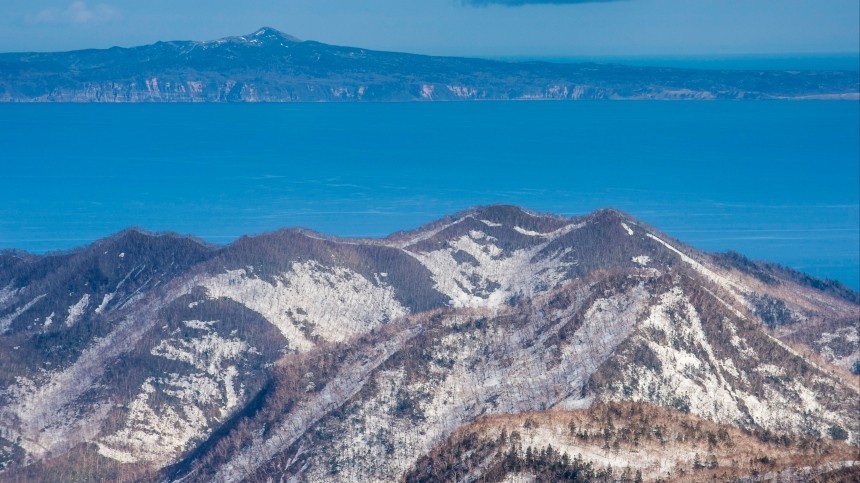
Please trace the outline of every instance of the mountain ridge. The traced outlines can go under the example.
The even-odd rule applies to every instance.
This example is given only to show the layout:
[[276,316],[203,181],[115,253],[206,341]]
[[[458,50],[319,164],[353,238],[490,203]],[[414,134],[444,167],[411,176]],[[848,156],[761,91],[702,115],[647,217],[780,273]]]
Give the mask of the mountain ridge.
[[335,46],[313,41],[304,41],[265,26],[252,34],[209,41],[170,41],[129,48],[92,49],[54,53],[0,53],[0,102],[296,102],[510,100],[659,99],[860,99],[860,73],[848,71],[705,71],[690,69],[593,64],[558,64],[542,62],[508,62],[460,57],[430,56]]
[[[624,211],[614,208],[601,208],[585,214],[569,216],[528,209],[516,205],[502,204],[491,204],[470,207],[423,224],[415,228],[400,230],[378,237],[334,235],[299,226],[288,226],[254,234],[245,234],[226,244],[221,244],[207,241],[193,234],[181,233],[174,231],[155,231],[139,226],[130,226],[85,245],[37,253],[15,248],[0,249],[0,256],[9,256],[21,258],[36,258],[68,255],[80,252],[97,243],[103,243],[121,238],[130,234],[138,234],[151,237],[193,241],[208,249],[218,250],[228,247],[242,239],[251,239],[283,233],[292,233],[337,243],[396,244],[404,239],[439,227],[465,217],[479,215],[487,210],[514,210],[530,216],[562,220],[583,220],[588,218],[609,215],[632,221],[646,229],[655,232],[659,230]],[[696,253],[705,253],[723,260],[728,266],[751,271],[766,269],[789,272],[794,272],[794,276],[806,279],[808,283],[819,286],[832,285],[834,289],[842,293],[841,298],[851,302],[860,303],[860,291],[855,290],[836,280],[812,276],[784,265],[763,260],[750,259],[742,254],[731,250],[724,252],[705,252],[694,249]],[[678,244],[684,244],[679,240],[662,232],[663,238]]]
[[[426,474],[429,481],[446,481],[436,454],[450,454],[452,468],[469,467],[461,438],[496,438],[478,425],[488,417],[511,418],[530,413],[551,431],[514,427],[532,447],[576,448],[556,413],[589,427],[580,455],[581,469],[607,476],[605,465],[659,465],[660,471],[642,470],[646,478],[681,478],[690,471],[747,475],[762,471],[761,463],[731,462],[720,440],[710,445],[706,431],[762,441],[755,458],[766,457],[770,441],[786,441],[773,471],[800,471],[795,460],[822,472],[837,471],[860,442],[858,419],[860,340],[857,333],[858,304],[773,271],[752,274],[747,261],[699,252],[614,209],[577,217],[545,216],[509,205],[468,209],[393,238],[339,242],[288,229],[208,247],[181,237],[150,237],[131,230],[68,255],[38,257],[0,269],[0,480],[63,480],[72,475],[115,480],[248,481],[280,477],[302,481],[386,481]],[[608,404],[633,404],[631,411],[663,421],[674,410],[693,426],[704,420],[708,430],[690,433],[693,443],[646,462],[618,424],[614,430],[602,419]],[[503,445],[481,450],[488,465],[471,466],[475,479],[502,471],[508,477],[542,474],[522,447]],[[602,427],[608,431],[605,451],[593,431]],[[496,465],[508,452],[518,465]],[[680,435],[689,430],[678,424],[665,426]],[[699,467],[713,456],[717,466]]]

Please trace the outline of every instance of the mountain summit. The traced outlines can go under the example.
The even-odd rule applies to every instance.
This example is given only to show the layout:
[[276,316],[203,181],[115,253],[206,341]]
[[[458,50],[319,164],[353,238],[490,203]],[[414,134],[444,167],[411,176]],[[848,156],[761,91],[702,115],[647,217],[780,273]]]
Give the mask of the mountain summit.
[[286,44],[300,43],[302,40],[270,27],[262,27],[253,33],[247,35],[236,37],[229,37],[208,43],[221,43],[227,41],[234,41],[262,45],[278,45],[283,46]]
[[282,230],[214,247],[189,238],[130,230],[71,253],[41,256],[0,251],[0,480],[258,481],[468,481],[746,478],[771,473],[799,479],[857,477],[856,446],[860,442],[858,294],[841,286],[734,254],[702,254],[624,213],[609,209],[570,219],[509,206],[469,209],[420,228],[381,239],[339,239],[301,230]]
[[302,42],[297,38],[270,27],[263,27],[247,37],[252,37],[257,39],[278,40],[278,41],[282,40],[294,43]]
[[205,42],[175,41],[137,47],[55,53],[0,53],[0,102],[280,102],[303,101],[395,101],[548,99],[565,100],[596,99],[853,99],[860,97],[860,78],[855,71],[709,71],[685,69],[588,64],[565,64],[536,62],[516,63],[374,51],[301,40],[265,26],[253,34]]

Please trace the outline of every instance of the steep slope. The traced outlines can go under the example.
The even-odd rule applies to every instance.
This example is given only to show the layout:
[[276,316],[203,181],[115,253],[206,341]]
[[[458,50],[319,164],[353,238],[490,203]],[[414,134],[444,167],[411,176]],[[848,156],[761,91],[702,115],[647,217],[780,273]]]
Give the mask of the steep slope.
[[88,421],[82,417],[90,408],[85,393],[116,356],[132,348],[144,329],[136,322],[143,317],[149,318],[148,325],[157,322],[152,318],[154,293],[171,284],[191,267],[212,254],[212,249],[192,239],[169,235],[157,236],[136,230],[129,230],[73,253],[42,257],[22,256],[19,263],[2,273],[6,296],[0,317],[0,342],[4,355],[0,364],[0,377],[6,390],[0,392],[0,422],[4,435],[12,434],[28,453],[37,457],[75,440],[69,434],[80,433],[83,438],[90,438],[98,428],[87,427]]
[[[510,206],[492,206],[465,211],[418,229],[381,239],[343,240],[301,230],[283,230],[215,248],[187,238],[128,231],[76,252],[41,257],[13,252],[0,254],[0,317],[8,321],[1,336],[3,388],[0,394],[0,463],[7,479],[97,478],[137,480],[234,481],[288,474],[302,480],[386,481],[407,475],[462,428],[483,417],[534,411],[578,411],[597,403],[619,401],[647,403],[767,437],[801,438],[823,445],[832,440],[860,441],[857,379],[844,369],[857,362],[857,294],[770,265],[700,253],[615,210],[603,210],[575,219],[538,214]],[[773,313],[789,314],[790,322],[773,324]]]
[[[503,311],[459,310],[413,321],[413,335],[399,343],[399,349],[361,373],[336,372],[326,387],[349,381],[350,391],[338,393],[328,410],[307,415],[321,397],[330,402],[332,395],[311,392],[297,397],[296,409],[277,414],[268,420],[251,421],[247,442],[213,474],[205,473],[209,460],[192,475],[200,480],[230,481],[264,479],[267,474],[286,474],[308,481],[388,481],[399,478],[436,445],[448,438],[457,428],[483,416],[545,410],[586,408],[597,398],[612,398],[615,394],[604,388],[618,388],[619,397],[650,401],[715,421],[758,430],[772,429],[778,434],[804,434],[816,439],[826,435],[855,439],[858,431],[855,388],[845,386],[836,377],[788,354],[759,327],[747,327],[738,345],[751,345],[774,362],[789,359],[782,378],[764,379],[756,371],[759,367],[766,372],[770,366],[749,367],[739,355],[720,352],[721,360],[708,359],[710,334],[703,334],[696,311],[682,312],[677,302],[685,296],[684,282],[689,272],[674,275],[610,276],[596,280],[586,277],[538,299]],[[637,346],[643,333],[651,333],[671,309],[679,311],[669,325],[694,341],[666,337],[656,356]],[[659,365],[665,352],[666,367],[657,367],[663,384],[653,384],[637,365],[656,360]],[[717,302],[706,310],[714,316],[741,324],[732,311]],[[737,376],[733,387],[715,379],[728,377],[706,363],[732,368]],[[683,341],[695,344],[699,351],[693,354],[674,347]],[[631,351],[639,351],[620,370],[612,372]],[[242,441],[241,430],[230,437]],[[651,389],[638,391],[636,383]]]
[[426,56],[333,46],[311,41],[301,41],[268,27],[251,34],[206,42],[172,41],[131,48],[94,49],[61,53],[0,53],[0,102],[200,102],[389,101],[496,99],[639,99],[858,98],[858,73],[847,71],[804,72],[790,71],[718,71],[591,64],[513,63],[476,59]]

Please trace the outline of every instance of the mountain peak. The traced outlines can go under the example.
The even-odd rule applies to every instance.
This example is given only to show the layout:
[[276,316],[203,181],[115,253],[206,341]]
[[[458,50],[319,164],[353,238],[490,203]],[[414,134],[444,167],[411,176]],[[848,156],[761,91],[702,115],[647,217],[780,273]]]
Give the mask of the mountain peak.
[[300,43],[302,40],[287,34],[271,27],[264,26],[250,34],[238,36],[232,36],[220,38],[215,40],[198,42],[204,45],[215,46],[226,44],[233,44],[262,46],[279,45],[284,46],[288,44]]
[[271,27],[264,26],[253,33],[244,37],[248,39],[267,40],[286,41],[296,43],[302,40]]
[[539,226],[548,230],[557,229],[570,221],[567,218],[552,214],[536,212],[514,205],[498,204],[473,208],[470,212],[472,215],[480,220],[488,221],[513,228],[517,226],[522,228],[529,227],[532,229]]

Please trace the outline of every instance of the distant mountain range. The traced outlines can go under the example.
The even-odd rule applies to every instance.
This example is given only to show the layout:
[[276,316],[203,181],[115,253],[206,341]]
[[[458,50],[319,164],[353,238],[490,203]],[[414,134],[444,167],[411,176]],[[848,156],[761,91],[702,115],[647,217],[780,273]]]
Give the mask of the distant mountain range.
[[186,41],[160,42],[142,47],[50,53],[0,53],[0,102],[282,102],[357,101],[511,100],[655,99],[860,99],[860,73],[851,71],[766,71],[704,70],[595,64],[564,64],[541,62],[504,62],[468,58],[440,57],[375,51],[300,40],[267,27],[252,34],[206,42]]
[[380,239],[339,239],[296,228],[242,239],[226,246],[212,246],[189,237],[128,230],[73,252],[40,256],[0,251],[0,480],[7,481],[711,481],[857,481],[860,426],[858,399],[860,294],[842,286],[738,255],[701,253],[620,212],[606,209],[574,219],[536,213],[510,205],[470,209],[423,227]]

